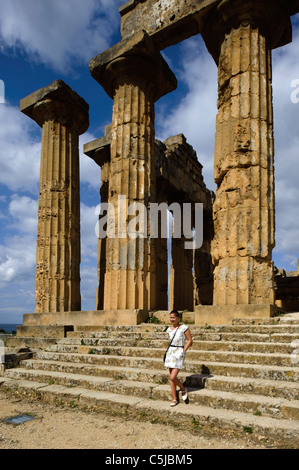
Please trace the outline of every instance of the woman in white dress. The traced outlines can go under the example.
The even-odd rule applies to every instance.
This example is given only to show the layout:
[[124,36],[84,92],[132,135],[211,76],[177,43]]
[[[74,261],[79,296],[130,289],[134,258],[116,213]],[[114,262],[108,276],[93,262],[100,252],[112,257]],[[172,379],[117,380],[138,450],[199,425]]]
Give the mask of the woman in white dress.
[[183,400],[186,400],[188,396],[187,391],[183,384],[178,380],[177,376],[184,363],[186,352],[192,344],[192,339],[190,331],[187,325],[179,325],[180,315],[177,310],[172,310],[170,313],[170,318],[171,326],[166,330],[169,335],[169,343],[171,343],[166,354],[165,362],[165,366],[169,368],[170,376],[171,389],[173,400],[169,406],[176,406],[178,403],[176,393],[176,386],[178,386],[182,392],[182,396]]

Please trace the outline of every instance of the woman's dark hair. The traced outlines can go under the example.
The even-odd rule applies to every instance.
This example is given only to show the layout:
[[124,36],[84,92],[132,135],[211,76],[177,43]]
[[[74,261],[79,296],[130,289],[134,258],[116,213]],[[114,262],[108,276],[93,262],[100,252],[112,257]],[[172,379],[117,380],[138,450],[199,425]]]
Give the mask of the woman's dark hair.
[[181,316],[179,312],[177,312],[179,311],[175,309],[171,311],[170,314],[174,314],[178,317],[180,317]]

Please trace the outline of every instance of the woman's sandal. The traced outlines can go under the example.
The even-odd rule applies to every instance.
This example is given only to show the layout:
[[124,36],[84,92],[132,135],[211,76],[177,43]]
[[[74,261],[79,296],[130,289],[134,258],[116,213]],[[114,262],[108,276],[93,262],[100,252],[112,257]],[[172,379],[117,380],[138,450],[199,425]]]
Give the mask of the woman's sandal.
[[178,401],[177,400],[173,400],[170,405],[170,407],[173,407],[177,405],[178,403]]
[[187,390],[186,388],[184,392],[181,392],[185,394],[183,395],[182,393],[182,398],[185,402],[187,400],[188,396]]

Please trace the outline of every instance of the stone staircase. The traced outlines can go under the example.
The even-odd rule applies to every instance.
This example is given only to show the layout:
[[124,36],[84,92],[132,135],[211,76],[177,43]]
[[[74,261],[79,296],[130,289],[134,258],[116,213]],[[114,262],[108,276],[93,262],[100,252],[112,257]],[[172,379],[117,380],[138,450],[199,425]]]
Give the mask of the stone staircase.
[[297,360],[292,342],[299,338],[299,320],[289,320],[279,317],[269,319],[233,320],[232,325],[210,326],[190,326],[194,344],[187,354],[184,370],[180,372],[180,378],[184,380],[189,392],[187,403],[180,399],[179,405],[173,408],[169,407],[171,399],[168,370],[164,366],[162,359],[168,344],[165,325],[143,324],[136,326],[78,327],[73,331],[66,331],[66,338],[16,338],[5,346],[12,348],[14,341],[23,346],[30,346],[34,356],[30,359],[21,360],[17,367],[6,369],[0,383],[2,388],[21,392],[49,402],[110,413],[118,413],[138,419],[148,419],[153,422],[187,425],[194,429],[207,425],[215,428],[246,432],[254,435],[277,439],[294,446],[299,445],[299,354]]

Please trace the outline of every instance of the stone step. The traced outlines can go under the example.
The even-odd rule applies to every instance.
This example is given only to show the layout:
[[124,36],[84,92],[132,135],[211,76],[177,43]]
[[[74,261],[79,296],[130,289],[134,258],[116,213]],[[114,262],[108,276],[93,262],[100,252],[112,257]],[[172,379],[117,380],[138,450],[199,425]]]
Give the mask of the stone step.
[[[79,352],[78,349],[85,346],[91,349],[94,347],[98,349],[101,348],[116,350],[126,347],[151,348],[153,350],[154,348],[165,349],[168,347],[169,342],[166,340],[130,340],[102,339],[86,338],[83,340],[79,338],[65,338],[67,339],[57,341],[58,343],[48,348],[49,351],[66,352]],[[291,354],[294,350],[291,344],[281,343],[266,343],[245,342],[213,341],[204,340],[206,341],[194,340],[191,349],[188,351],[226,351],[249,352],[255,352],[269,354],[275,353],[286,354]]]
[[[188,325],[193,334],[212,333],[257,333],[262,334],[287,333],[299,333],[299,322],[294,324],[285,323],[283,324],[260,324],[262,325],[250,324],[222,325],[210,325],[206,324],[205,326],[193,325]],[[94,337],[102,336],[101,337],[113,335],[119,335],[119,337],[125,337],[134,334],[138,336],[157,334],[165,332],[169,325],[162,325],[148,326],[137,325],[133,326],[118,326],[96,327],[93,329],[77,329],[74,331],[67,331],[67,337],[81,337],[94,335]]]
[[0,384],[7,389],[20,391],[24,395],[35,395],[41,400],[62,405],[63,404],[73,407],[108,413],[123,413],[127,418],[144,419],[165,424],[184,424],[193,428],[207,425],[225,429],[252,433],[281,440],[290,443],[296,448],[299,443],[299,430],[297,421],[289,419],[280,419],[264,416],[258,416],[254,414],[220,408],[215,409],[210,406],[182,403],[173,408],[169,408],[169,403],[164,400],[154,400],[145,396],[125,395],[80,387],[66,387],[68,386],[21,380],[17,380],[6,377],[0,379]]
[[[290,343],[295,340],[298,339],[299,335],[296,333],[276,333],[270,334],[248,333],[222,333],[218,335],[222,338],[220,339],[225,341],[244,342],[254,342],[285,343]],[[207,338],[207,335],[204,337]]]
[[22,337],[12,336],[14,337],[10,337],[5,340],[5,346],[9,348],[22,348],[27,347],[31,349],[36,349],[45,348],[58,343],[56,338],[50,338],[28,337]]
[[[130,360],[134,362],[141,361],[145,364],[149,363],[153,360],[159,361],[161,366],[164,367],[162,360],[165,350],[164,348],[154,348],[122,347],[80,346],[77,353],[72,353],[49,351],[38,351],[36,357],[41,359],[52,359],[57,355],[58,361],[65,354],[71,359],[72,354],[79,354],[94,356],[96,361],[109,361],[118,365],[121,367],[124,362]],[[296,367],[291,354],[284,354],[274,353],[270,354],[229,351],[220,351],[188,350],[186,361],[188,362],[200,362],[200,363],[212,361],[226,362],[233,363],[271,365],[277,367]]]
[[295,333],[299,333],[299,324],[275,324],[273,325],[271,324],[253,325],[247,324],[249,325],[235,325],[213,326],[204,329],[212,330],[216,332],[229,332],[240,333],[244,332],[249,333],[270,334],[280,333],[289,333],[293,334]]
[[[180,376],[185,382],[187,386],[196,390],[204,388],[212,390],[218,390],[241,393],[247,393],[267,396],[272,397],[283,398],[287,400],[299,400],[299,383],[270,380],[232,376],[224,376],[197,374],[189,375],[185,372],[180,371]],[[26,370],[29,374],[34,370],[37,375],[41,370],[44,374],[48,373],[52,376],[58,363],[50,364],[51,372],[47,371],[47,364],[40,361],[35,364],[36,369],[11,369],[6,371],[7,376],[17,377],[20,372]],[[73,376],[78,374],[78,363],[67,363],[66,369],[62,362],[59,366],[63,371],[56,374],[70,375]],[[169,379],[169,374],[167,370],[163,371],[155,370],[155,383],[166,383]],[[114,371],[117,376],[121,375],[119,369],[112,368],[107,379],[104,375],[103,377],[95,376],[96,379],[107,381],[115,380]],[[88,367],[88,373],[99,373],[95,365],[95,369]],[[142,375],[152,376],[152,369]],[[80,374],[83,378],[84,371],[79,367]],[[92,375],[87,375],[87,379],[93,380]],[[132,377],[132,371],[130,368],[128,376]],[[64,372],[67,369],[76,372]],[[32,363],[29,363],[29,367],[32,367]]]
[[232,319],[232,325],[246,325],[250,324],[261,325],[299,325],[299,312],[298,315],[298,319],[294,319],[283,316],[283,315],[275,317],[267,318],[242,318]]
[[[155,385],[142,382],[123,380],[113,380],[101,377],[93,377],[63,372],[20,369],[10,372],[9,377],[41,382],[53,383],[70,387],[77,386],[95,390],[110,391],[108,392],[165,400],[171,400],[170,388],[169,385]],[[298,401],[292,401],[279,398],[248,394],[247,395],[219,390],[205,389],[193,389],[189,388],[189,402],[194,404],[227,409],[244,412],[260,414],[270,416],[281,419],[299,419],[299,405]]]
[[187,384],[190,383],[191,387],[196,386],[200,383],[202,388],[242,393],[247,393],[272,397],[282,398],[288,400],[299,400],[299,384],[295,382],[289,382],[256,378],[252,379],[252,378],[232,376],[220,376],[215,375],[211,376],[207,375],[206,376],[202,375],[196,383],[196,378],[193,376],[186,377]]
[[[161,380],[161,375],[168,378],[168,371],[165,367],[161,359],[153,358],[149,360],[145,358],[118,357],[116,356],[100,356],[89,354],[67,354],[39,352],[38,359],[27,360],[20,363],[22,367],[35,368],[42,368],[52,370],[57,370],[56,367],[62,367],[67,372],[71,372],[76,368],[77,373],[83,373],[89,375],[108,375],[121,376],[130,380],[133,374],[136,380],[147,381],[155,381],[158,374],[158,380]],[[264,379],[291,382],[297,382],[299,378],[299,372],[298,368],[283,367],[273,368],[273,366],[210,362],[201,363],[189,360],[185,362],[184,370],[186,374],[203,374]],[[138,378],[142,375],[142,379]]]
[[[266,333],[247,333],[237,332],[239,333],[231,332],[232,333],[224,332],[213,332],[209,330],[204,330],[201,332],[191,329],[192,336],[193,340],[205,340],[218,341],[222,340],[226,341],[243,342],[273,342],[290,343],[299,337],[298,333],[276,333],[271,330]],[[134,341],[132,340],[159,340],[163,341],[169,336],[164,332],[136,332],[131,333],[125,332],[119,334],[107,331],[95,331],[91,332],[75,332],[71,335],[67,334],[67,339],[79,338],[83,340],[90,338],[95,340],[108,339],[115,341],[126,340]]]

